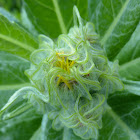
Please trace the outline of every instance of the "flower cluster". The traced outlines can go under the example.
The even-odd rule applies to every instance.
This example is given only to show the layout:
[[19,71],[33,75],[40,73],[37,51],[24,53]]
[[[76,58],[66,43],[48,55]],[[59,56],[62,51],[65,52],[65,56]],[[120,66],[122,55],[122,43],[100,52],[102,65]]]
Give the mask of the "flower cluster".
[[[66,127],[73,130],[75,134],[83,139],[98,138],[98,131],[102,126],[102,115],[105,108],[106,102],[109,94],[123,89],[123,85],[119,79],[118,72],[117,73],[118,66],[117,62],[110,62],[107,58],[103,48],[101,47],[98,34],[95,32],[95,28],[93,24],[89,22],[83,25],[82,20],[76,7],[74,7],[74,26],[70,29],[68,34],[60,35],[56,41],[54,41],[48,37],[43,35],[39,35],[39,49],[34,51],[31,55],[31,66],[29,70],[26,70],[26,74],[29,78],[32,84],[32,87],[25,87],[15,92],[11,97],[7,103],[0,111],[0,116],[1,120],[5,120],[16,116],[26,111],[34,106],[41,112],[48,115],[48,118],[52,120],[52,128],[58,131]],[[15,109],[13,104],[18,104],[18,107]]]
[[99,37],[95,31],[95,28],[93,24],[89,22],[83,25],[81,18],[78,11],[76,7],[74,7],[74,27],[71,28],[68,34],[64,35],[60,35],[55,42],[47,36],[41,35],[39,36],[40,44],[40,48],[32,53],[31,58],[32,64],[30,69],[26,71],[26,75],[28,76],[32,83],[35,88],[48,98],[48,103],[46,103],[46,111],[50,119],[53,119],[52,127],[57,130],[61,130],[65,126],[73,130],[74,133],[84,139],[95,138],[98,136],[98,131],[102,126],[102,114],[104,110],[104,105],[109,94],[114,92],[118,90],[122,90],[123,86],[121,82],[118,77],[117,67],[118,67],[117,62],[109,62],[106,56],[104,51],[99,42]]

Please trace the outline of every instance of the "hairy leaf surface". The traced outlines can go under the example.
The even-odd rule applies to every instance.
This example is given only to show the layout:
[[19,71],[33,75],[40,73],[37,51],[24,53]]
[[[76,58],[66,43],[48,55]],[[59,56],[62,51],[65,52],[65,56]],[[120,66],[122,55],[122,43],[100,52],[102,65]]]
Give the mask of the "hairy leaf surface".
[[115,59],[118,59],[120,64],[123,64],[133,60],[139,57],[140,57],[140,34],[139,36],[140,30],[140,22],[137,27],[133,33],[130,39],[121,50]]
[[[101,38],[101,43],[105,48],[109,59],[113,59],[119,52],[128,41],[132,34],[135,29],[136,28],[140,18],[140,0],[100,0],[97,4],[95,10],[89,10],[92,11],[92,15],[90,18],[95,24],[97,32],[100,34]],[[94,3],[94,1],[90,2],[93,3]]]
[[124,77],[129,80],[139,81],[140,79],[140,57],[136,59],[135,59],[124,64],[120,66],[120,68],[119,72],[122,77]]
[[10,88],[10,86],[13,86],[13,88],[21,84],[26,84],[28,82],[29,84],[29,82],[28,78],[24,75],[24,71],[28,68],[29,68],[30,64],[29,61],[26,60],[12,54],[1,51],[0,54],[0,90],[1,90],[5,88],[6,88],[7,91],[7,88]]
[[108,102],[111,107],[112,108],[108,108],[106,113],[104,114],[103,119],[103,127],[100,131],[100,133],[99,140],[138,140],[140,139],[140,135],[139,131],[140,127],[140,118],[138,117],[140,114],[140,96],[133,95],[128,92],[120,92],[122,93],[117,93],[113,95],[109,98]]

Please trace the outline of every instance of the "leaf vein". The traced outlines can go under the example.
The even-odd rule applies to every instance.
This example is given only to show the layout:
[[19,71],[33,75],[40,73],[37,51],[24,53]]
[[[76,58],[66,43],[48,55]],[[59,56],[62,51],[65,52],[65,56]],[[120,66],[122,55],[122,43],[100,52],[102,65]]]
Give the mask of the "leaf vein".
[[106,106],[107,112],[114,120],[115,121],[117,122],[119,126],[123,128],[125,131],[130,137],[131,138],[136,139],[134,140],[139,140],[138,136],[130,129],[132,128],[129,128],[125,122],[113,111],[109,105]]
[[60,27],[63,34],[66,34],[67,32],[67,30],[64,22],[62,16],[58,3],[58,1],[56,0],[51,0],[53,1],[54,9],[55,7],[56,16],[57,16]]
[[6,41],[11,42],[11,43],[21,47],[22,48],[31,52],[35,50],[34,48],[26,44],[19,42],[19,41],[5,35],[1,34],[0,33],[0,38]]
[[8,85],[0,85],[0,90],[13,90],[23,88],[21,87],[31,86],[31,84],[29,83],[20,83],[22,84],[18,84]]
[[126,0],[126,1],[120,10],[119,14],[118,14],[112,23],[109,28],[106,32],[104,36],[101,40],[101,44],[104,45],[108,39],[112,32],[114,28],[117,24],[119,21],[119,20],[123,14],[124,10],[125,11],[128,4],[130,0]]

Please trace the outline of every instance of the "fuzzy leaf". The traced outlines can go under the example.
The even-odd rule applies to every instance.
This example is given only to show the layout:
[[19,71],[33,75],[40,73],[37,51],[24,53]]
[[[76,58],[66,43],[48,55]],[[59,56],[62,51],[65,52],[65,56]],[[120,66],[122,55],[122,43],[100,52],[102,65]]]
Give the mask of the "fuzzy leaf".
[[30,62],[26,60],[12,54],[1,51],[0,54],[0,90],[4,90],[11,89],[12,87],[17,89],[23,86],[26,86],[28,84],[30,85],[29,81],[25,75],[24,76],[24,72],[28,67],[29,69]]
[[[107,1],[105,0],[101,0],[97,3],[96,8],[96,9],[91,12],[93,12],[90,18],[93,23],[95,23],[95,28],[100,35],[101,37],[101,43],[105,48],[109,59],[113,59],[119,52],[128,41],[136,27],[137,27],[140,17],[140,0],[109,0]],[[93,4],[95,2],[93,1],[89,3]]]
[[14,90],[4,90],[6,91],[0,90],[0,109],[5,105],[10,97],[11,95],[12,97],[12,94],[16,91]]
[[120,68],[119,72],[121,76],[129,80],[139,81],[140,79],[140,57],[136,59],[135,59],[124,64],[120,66]]
[[[14,117],[18,115],[23,113],[29,109],[32,108],[33,105],[37,105],[37,110],[41,112],[43,110],[44,112],[44,104],[42,103],[46,103],[48,102],[48,98],[44,95],[42,94],[36,89],[32,87],[25,87],[23,88],[22,88],[17,91],[10,97],[8,101],[3,107],[0,111],[0,121],[9,119]],[[28,99],[28,102],[25,100]]]
[[128,62],[133,60],[139,57],[140,57],[140,22],[137,27],[133,33],[130,39],[125,45],[119,53],[115,59],[118,59],[119,60],[119,64],[121,65]]
[[111,96],[108,101],[109,106],[111,106],[111,108],[107,106],[107,110],[103,117],[103,127],[100,131],[99,139],[97,140],[104,140],[102,139],[109,140],[138,140],[140,139],[140,135],[139,131],[140,127],[140,118],[139,120],[140,112],[140,96],[138,96],[131,94],[128,92],[120,92],[122,93],[117,93]]
[[[15,118],[13,118],[9,120],[3,121],[5,122],[0,122],[0,139],[3,140],[18,140],[19,138],[23,140],[24,140],[26,137],[27,139],[31,137],[32,133],[33,133],[40,123],[40,115],[36,113],[36,109],[32,108],[33,109],[29,110],[23,114]],[[2,108],[8,100],[10,97],[15,91],[16,90],[5,90],[3,91],[4,90],[0,91],[0,108]],[[29,128],[29,125],[33,126],[32,127],[32,129]],[[24,136],[21,138],[19,137]],[[19,134],[20,132],[20,136]],[[22,139],[23,137],[24,139]],[[35,115],[32,115],[33,114]]]
[[52,123],[50,120],[49,121],[46,113],[43,117],[41,126],[40,126],[31,138],[30,140],[62,140],[62,131],[56,131],[52,129]]
[[[34,109],[30,109],[30,110],[19,116],[15,118],[13,118],[11,119],[0,123],[0,139],[3,140],[17,140],[21,139],[22,140],[29,139],[37,128],[38,128],[41,122],[40,116],[41,118],[41,116],[36,113]],[[32,128],[28,127],[31,126],[32,126]]]
[[135,81],[127,80],[123,80],[125,90],[133,94],[140,95],[140,81]]

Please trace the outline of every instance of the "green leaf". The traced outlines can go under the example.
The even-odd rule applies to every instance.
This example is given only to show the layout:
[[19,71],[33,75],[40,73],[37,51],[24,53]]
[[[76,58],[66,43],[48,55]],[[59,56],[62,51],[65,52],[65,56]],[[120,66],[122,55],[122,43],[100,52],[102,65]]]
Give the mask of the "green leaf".
[[88,15],[90,20],[92,21],[94,17],[94,12],[95,12],[97,7],[98,7],[99,4],[100,6],[101,0],[93,0],[95,1],[91,0],[88,0]]
[[136,59],[126,63],[120,66],[120,71],[119,69],[120,76],[124,77],[129,80],[139,81],[140,79],[140,57]]
[[10,97],[15,91],[16,90],[6,90],[4,91],[0,90],[0,109],[5,105]]
[[74,134],[72,130],[73,129],[71,129],[64,127],[64,130],[58,131],[54,130],[52,127],[52,121],[48,120],[47,114],[46,113],[43,117],[41,125],[36,131],[33,136],[32,136],[30,140],[84,140]]
[[62,133],[63,135],[62,130],[60,131],[56,131],[53,129],[52,128],[52,123],[49,119],[48,121],[48,117],[47,114],[44,114],[41,125],[34,134],[31,138],[30,140],[62,140]]
[[29,59],[31,52],[35,50],[38,46],[37,42],[36,41],[25,29],[20,26],[16,22],[12,21],[10,21],[2,15],[0,13],[0,50],[3,51],[4,51],[17,55],[26,59],[29,60]]
[[73,18],[73,14],[72,9],[73,11],[73,6],[75,5],[78,7],[81,14],[84,19],[88,18],[87,17],[87,0],[65,0],[48,0],[46,3],[46,0],[33,0],[35,1],[29,0],[24,0],[25,2],[24,6],[32,22],[35,26],[35,27],[39,32],[40,33],[47,35],[48,35],[51,37],[56,38],[59,34],[64,33],[64,34],[67,33],[68,30],[72,24]]
[[[31,137],[35,130],[39,127],[41,120],[41,116],[36,113],[34,108],[33,110],[33,108],[29,110],[23,114],[15,118],[13,118],[7,121],[5,121],[1,123],[0,124],[0,139],[3,140],[19,140],[19,139],[23,140],[27,139],[27,140]],[[28,126],[33,126],[31,127]]]
[[140,57],[140,22],[132,35],[130,39],[121,50],[115,59],[118,59],[120,64],[123,64],[139,57]]
[[135,81],[127,80],[123,80],[124,86],[125,86],[125,90],[133,94],[140,95],[140,81]]
[[5,9],[9,11],[13,14],[19,18],[20,17],[20,13],[21,3],[22,0],[9,0],[11,1],[7,0],[0,0],[0,6],[5,8]]
[[23,7],[21,10],[21,22],[22,24],[33,36],[38,37],[38,33],[35,29],[35,28],[29,19],[26,11]]
[[[36,89],[32,87],[25,87],[23,88],[22,88],[17,91],[10,97],[8,101],[3,107],[0,111],[0,122],[4,120],[6,120],[14,117],[19,115],[20,114],[21,114],[28,110],[28,109],[32,108],[33,105],[36,105],[37,106],[36,109],[37,110],[41,112],[42,110],[44,111],[45,109],[43,108],[45,108],[43,103],[47,103],[48,101],[48,100],[47,96],[46,96],[41,93]],[[28,101],[28,103],[26,99],[30,100]]]
[[[97,32],[100,34],[101,38],[101,43],[105,48],[109,59],[113,59],[119,52],[128,41],[136,27],[139,21],[140,17],[140,0],[116,0],[107,0],[109,1],[104,0],[100,0],[98,3],[98,4],[92,14],[91,19],[95,24]],[[94,1],[91,2],[94,3]]]
[[12,54],[6,52],[2,52],[1,50],[0,55],[0,90],[17,89],[23,86],[30,85],[28,78],[24,75],[24,71],[29,68],[30,65],[29,61],[26,60]]
[[82,138],[77,136],[73,133],[72,129],[69,129],[65,127],[64,129],[63,136],[63,140],[84,140]]
[[[34,132],[38,127],[39,126],[41,121],[40,118],[41,117],[40,115],[36,113],[36,109],[35,108],[31,108],[31,109],[16,117],[9,120],[7,120],[0,122],[0,139],[3,140],[16,140],[23,139],[21,140],[28,139],[29,139]],[[7,90],[1,91],[0,89],[0,110],[3,107],[8,100],[11,95],[16,91],[14,90]],[[32,128],[28,127],[31,126],[32,126]]]
[[[28,140],[32,135],[39,125],[40,123],[40,119],[33,119],[35,120],[30,120],[26,122],[24,121],[18,124],[8,128],[6,131],[2,132],[0,132],[0,139],[3,140],[20,140],[18,139],[23,140]],[[28,127],[31,126],[32,126],[32,128]]]
[[[107,106],[107,110],[104,115],[103,118],[103,127],[100,131],[100,135],[98,140],[104,140],[102,139],[109,140],[131,140],[129,139],[135,140],[139,140],[140,138],[140,132],[139,134],[140,126],[140,117],[139,119],[140,113],[140,96],[138,96],[131,94],[127,92],[123,92],[121,93],[115,94],[110,97],[108,101],[109,106]],[[109,107],[110,105],[111,107],[111,108]]]
[[8,20],[12,22],[13,21],[18,22],[18,20],[16,18],[3,8],[1,6],[0,8],[0,15],[2,15],[8,19]]

